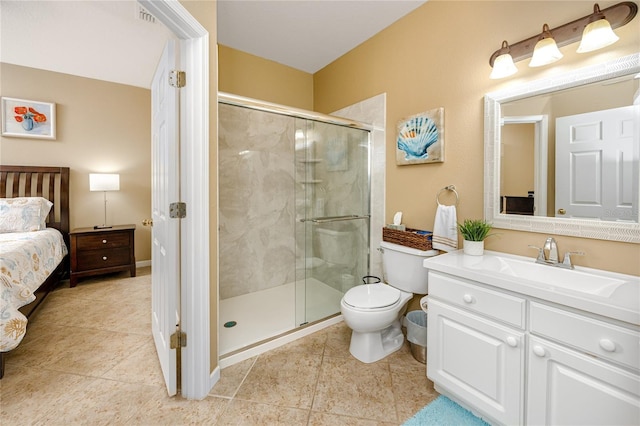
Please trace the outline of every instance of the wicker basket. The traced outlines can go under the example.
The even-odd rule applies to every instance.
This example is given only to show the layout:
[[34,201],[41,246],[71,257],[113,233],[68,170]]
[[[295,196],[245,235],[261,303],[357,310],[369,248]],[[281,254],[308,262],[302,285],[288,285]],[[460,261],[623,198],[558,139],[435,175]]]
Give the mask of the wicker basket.
[[[383,227],[383,241],[384,241],[413,248],[424,251],[431,250],[432,248],[432,234],[431,232],[408,228],[404,231]],[[429,233],[425,235],[416,233],[417,231]]]

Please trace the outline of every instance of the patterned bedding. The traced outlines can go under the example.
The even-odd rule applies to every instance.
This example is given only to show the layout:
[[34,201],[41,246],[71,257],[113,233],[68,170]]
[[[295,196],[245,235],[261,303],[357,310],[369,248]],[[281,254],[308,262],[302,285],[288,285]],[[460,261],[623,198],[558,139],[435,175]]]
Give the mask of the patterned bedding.
[[10,351],[20,343],[26,331],[27,318],[17,309],[35,300],[34,292],[55,269],[67,253],[67,248],[60,232],[52,228],[48,228],[40,231],[0,234],[0,352]]

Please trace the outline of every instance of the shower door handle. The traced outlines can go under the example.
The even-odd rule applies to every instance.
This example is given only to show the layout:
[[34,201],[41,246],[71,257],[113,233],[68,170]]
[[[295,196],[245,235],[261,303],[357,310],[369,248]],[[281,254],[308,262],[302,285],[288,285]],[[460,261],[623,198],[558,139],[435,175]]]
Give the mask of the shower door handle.
[[323,223],[348,220],[371,219],[369,215],[362,216],[354,215],[346,215],[344,216],[336,216],[320,217],[305,219],[300,219],[300,222],[305,222],[310,221],[316,223]]

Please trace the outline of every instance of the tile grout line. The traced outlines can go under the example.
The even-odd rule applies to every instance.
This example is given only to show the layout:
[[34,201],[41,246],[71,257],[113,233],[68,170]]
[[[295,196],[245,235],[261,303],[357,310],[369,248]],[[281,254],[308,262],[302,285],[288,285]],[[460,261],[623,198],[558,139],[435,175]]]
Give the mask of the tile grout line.
[[240,383],[237,387],[233,393],[233,394],[230,399],[231,401],[235,399],[238,392],[246,380],[248,376],[253,369],[256,363],[260,356],[259,354],[258,356],[256,356],[251,365],[248,369]]
[[320,364],[318,370],[318,374],[314,388],[310,405],[308,412],[307,421],[307,426],[310,423],[314,405],[318,391],[318,386],[319,386],[324,365],[327,344],[329,339],[329,337],[325,331],[325,338],[323,346],[322,353],[320,357]]

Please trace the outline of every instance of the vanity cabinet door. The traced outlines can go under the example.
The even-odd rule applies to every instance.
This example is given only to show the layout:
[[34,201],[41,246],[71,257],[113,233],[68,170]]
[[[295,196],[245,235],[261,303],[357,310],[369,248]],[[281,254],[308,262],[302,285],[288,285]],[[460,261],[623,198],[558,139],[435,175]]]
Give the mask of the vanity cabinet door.
[[427,375],[436,385],[436,389],[452,395],[457,399],[472,407],[493,422],[512,425],[523,424],[524,374],[524,333],[430,298],[428,313],[429,334],[427,348],[428,354]]
[[528,395],[527,404],[527,424],[532,425],[640,425],[640,379],[638,375],[614,366],[602,361],[539,338],[531,336],[529,347]]

